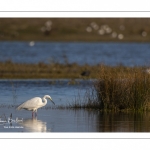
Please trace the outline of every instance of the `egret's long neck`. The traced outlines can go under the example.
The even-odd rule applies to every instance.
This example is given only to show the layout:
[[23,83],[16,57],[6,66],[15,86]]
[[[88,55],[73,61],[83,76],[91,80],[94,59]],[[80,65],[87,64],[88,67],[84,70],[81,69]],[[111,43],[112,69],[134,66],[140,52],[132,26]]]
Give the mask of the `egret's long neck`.
[[46,97],[43,97],[43,105],[44,107],[47,103],[47,101]]

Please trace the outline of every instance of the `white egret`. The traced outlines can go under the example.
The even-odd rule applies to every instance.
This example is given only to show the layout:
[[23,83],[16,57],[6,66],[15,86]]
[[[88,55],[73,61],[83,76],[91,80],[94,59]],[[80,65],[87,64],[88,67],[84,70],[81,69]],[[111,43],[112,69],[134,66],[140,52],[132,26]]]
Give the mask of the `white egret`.
[[45,95],[42,100],[40,97],[35,97],[31,99],[26,101],[17,107],[16,109],[19,110],[23,109],[27,110],[32,111],[32,117],[34,115],[34,111],[36,116],[37,114],[37,109],[46,105],[47,103],[47,99],[51,100],[51,101],[55,106],[55,104],[52,100],[52,99],[49,95]]

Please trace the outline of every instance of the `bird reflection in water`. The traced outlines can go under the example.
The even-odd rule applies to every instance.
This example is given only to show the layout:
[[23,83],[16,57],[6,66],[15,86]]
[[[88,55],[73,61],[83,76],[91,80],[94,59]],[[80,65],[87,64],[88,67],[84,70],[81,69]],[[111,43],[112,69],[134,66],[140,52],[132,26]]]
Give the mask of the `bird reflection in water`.
[[18,123],[25,128],[28,132],[47,132],[47,129],[46,122],[42,122],[41,120],[37,120],[37,117],[35,117],[31,119],[24,119],[23,122]]

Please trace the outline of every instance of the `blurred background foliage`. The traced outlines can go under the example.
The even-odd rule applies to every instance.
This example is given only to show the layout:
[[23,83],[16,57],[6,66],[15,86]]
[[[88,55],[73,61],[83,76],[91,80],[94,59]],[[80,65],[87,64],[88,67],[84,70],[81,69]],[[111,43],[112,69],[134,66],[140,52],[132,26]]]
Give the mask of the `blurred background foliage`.
[[121,41],[136,42],[134,41],[141,42],[149,42],[150,40],[150,18],[0,18],[0,40],[24,40],[47,41]]

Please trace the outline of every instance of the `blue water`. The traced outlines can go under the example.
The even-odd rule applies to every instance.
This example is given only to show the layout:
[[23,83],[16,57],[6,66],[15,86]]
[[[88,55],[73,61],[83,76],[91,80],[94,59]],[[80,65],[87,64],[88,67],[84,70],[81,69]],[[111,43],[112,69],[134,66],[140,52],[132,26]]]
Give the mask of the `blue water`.
[[[56,106],[68,106],[68,104],[74,104],[75,99],[78,102],[86,100],[86,92],[89,96],[91,86],[94,81],[92,80],[75,80],[76,84],[71,84],[70,80],[65,79],[59,80],[34,79],[30,80],[20,80],[0,80],[0,132],[150,132],[150,122],[149,120],[150,116],[150,112],[138,113],[131,113],[133,112],[125,113],[118,112],[110,113],[102,112],[97,109],[95,110],[89,109],[85,109],[61,108]],[[22,110],[17,111],[13,105],[18,105],[27,100],[36,96],[42,97],[46,94],[49,94],[52,98],[56,105],[53,105],[49,100],[45,107],[38,109],[37,117],[33,118],[30,111]],[[7,122],[1,122],[8,119],[12,113],[13,123]],[[16,118],[23,119],[23,122],[15,122]]]
[[149,60],[150,52],[150,44],[148,43],[125,43],[91,42],[35,42],[35,46],[31,46],[30,47],[29,42],[0,42],[0,61],[12,60],[13,62],[26,63],[34,63],[43,62],[48,63],[55,62],[66,63],[64,62],[83,64],[89,64],[91,65],[103,63],[112,66],[120,64],[127,66],[144,65],[149,65],[150,63],[150,58]]
[[[56,106],[67,106],[70,104],[74,104],[75,101],[84,101],[90,93],[90,89],[93,84],[94,80],[79,80],[71,81],[67,79],[57,80],[36,79],[22,80],[23,79],[14,80],[0,79],[0,132],[149,132],[150,130],[149,112],[143,113],[103,113],[98,110],[84,109],[61,109]],[[111,66],[121,64],[126,66],[145,65],[150,65],[150,43],[101,43],[103,42],[95,43],[57,42],[35,42],[35,46],[30,46],[28,42],[0,42],[0,61],[12,60],[13,62],[24,63],[37,63],[41,62],[50,63],[54,62],[86,64],[94,65],[95,64],[104,63]],[[21,111],[17,111],[14,106],[21,104],[23,102],[36,96],[42,97],[46,94],[49,94],[52,98],[56,105],[55,106],[49,101],[45,107],[39,109],[37,118],[32,118],[30,111],[23,110]],[[3,123],[2,121],[10,116],[11,113],[13,119],[19,118],[23,118],[23,122]]]
[[[0,105],[4,104],[5,105],[18,105],[23,102],[34,97],[36,97],[38,96],[42,98],[45,95],[50,95],[57,106],[66,106],[70,104],[73,104],[75,100],[79,99],[79,98],[83,100],[87,90],[90,89],[93,84],[94,81],[92,80],[75,80],[73,85],[71,80],[63,79],[58,80],[38,79],[33,79],[25,80],[21,79],[15,80],[2,80],[4,79],[0,80]],[[49,101],[47,105],[48,106],[53,106],[53,104]]]

